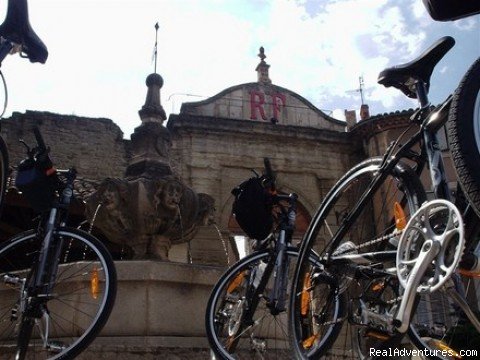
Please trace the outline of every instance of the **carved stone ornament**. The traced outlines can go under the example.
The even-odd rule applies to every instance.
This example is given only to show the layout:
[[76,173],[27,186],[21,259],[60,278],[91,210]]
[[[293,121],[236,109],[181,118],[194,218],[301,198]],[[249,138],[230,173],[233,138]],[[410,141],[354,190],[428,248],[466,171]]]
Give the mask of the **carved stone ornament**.
[[94,224],[113,242],[131,248],[134,254],[134,258],[154,258],[164,260],[168,260],[168,251],[172,244],[187,242],[193,238],[197,230],[198,226],[212,223],[214,209],[213,200],[209,195],[196,193],[173,176],[156,179],[140,178],[133,180],[107,178],[101,184],[97,190],[87,201],[87,216],[92,219],[99,203],[101,205]]
[[86,200],[87,218],[93,219],[99,205],[101,205],[97,213],[94,225],[98,228],[113,242],[131,248],[135,258],[154,258],[168,260],[168,252],[172,244],[190,241],[197,231],[198,226],[213,220],[213,198],[205,194],[197,194],[174,176],[170,164],[169,151],[172,145],[169,132],[162,124],[166,117],[160,102],[160,89],[164,83],[160,75],[155,73],[148,75],[146,83],[148,90],[145,104],[139,112],[142,122],[135,130],[131,137],[131,157],[123,179],[106,178],[100,185],[95,193]]

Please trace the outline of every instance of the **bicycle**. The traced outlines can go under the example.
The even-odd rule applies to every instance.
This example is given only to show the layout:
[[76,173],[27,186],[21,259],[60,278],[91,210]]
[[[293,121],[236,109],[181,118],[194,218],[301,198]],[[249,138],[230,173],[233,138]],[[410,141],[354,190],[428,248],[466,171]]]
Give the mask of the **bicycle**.
[[[75,169],[59,170],[54,168],[39,128],[34,128],[36,146],[30,149],[25,142],[27,158],[19,164],[16,185],[36,212],[40,213],[38,228],[21,233],[0,245],[0,351],[3,359],[73,359],[83,351],[96,337],[107,321],[114,304],[116,293],[116,273],[113,261],[107,249],[98,239],[87,233],[67,226],[68,209],[73,197],[73,190],[76,173]],[[9,0],[7,16],[0,28],[2,39],[0,46],[0,63],[13,49],[22,51],[32,62],[45,62],[48,53],[45,46],[35,34],[28,21],[27,1],[23,0]]]
[[[233,207],[233,211],[239,224],[251,239],[257,239],[254,248],[254,252],[237,262],[224,273],[213,289],[206,308],[206,331],[211,348],[216,357],[223,359],[275,359],[290,358],[290,353],[287,324],[288,285],[292,270],[298,256],[298,248],[291,245],[295,223],[297,202],[297,194],[277,194],[274,174],[270,166],[269,160],[265,158],[265,174],[247,180],[232,191],[236,199]],[[311,253],[308,260],[312,265],[316,263],[315,255]],[[272,231],[273,224],[272,207],[276,218],[276,229]]]
[[[291,290],[289,320],[293,348],[297,357],[304,359],[318,359],[332,349],[336,340],[352,358],[366,359],[376,355],[369,350],[402,349],[408,347],[425,351],[430,359],[449,359],[458,355],[455,340],[464,322],[468,321],[480,333],[480,322],[463,297],[458,294],[463,288],[459,275],[455,273],[465,247],[464,230],[471,234],[467,246],[477,245],[480,228],[477,218],[467,215],[471,207],[463,215],[452,202],[436,133],[447,121],[452,98],[432,110],[428,100],[430,78],[435,66],[454,44],[453,37],[443,37],[412,62],[382,71],[379,76],[379,83],[397,88],[409,97],[418,99],[420,106],[411,117],[411,124],[387,149],[384,156],[365,160],[348,171],[334,186],[323,200],[303,238]],[[419,177],[428,164],[435,199],[446,199],[429,201]],[[319,265],[311,265],[307,260],[312,249],[319,252]],[[340,308],[338,312],[331,312],[331,307]],[[341,333],[344,323],[349,326]],[[409,342],[405,345],[405,333]],[[462,219],[468,221],[465,227]]]
[[19,359],[73,359],[93,341],[107,321],[114,304],[116,292],[116,271],[110,253],[100,241],[86,232],[66,226],[69,205],[73,197],[73,186],[76,176],[76,169],[60,170],[52,168],[48,153],[38,128],[34,130],[38,146],[28,151],[28,158],[20,163],[16,183],[36,211],[41,213],[38,228],[20,234],[0,245],[0,347],[3,357]]
[[[48,56],[48,50],[42,41],[36,34],[29,23],[27,2],[24,0],[19,1],[9,0],[6,18],[0,26],[0,40],[1,44],[0,55],[0,65],[10,52],[21,52],[22,56],[27,58],[32,62],[45,63]],[[9,171],[9,160],[8,151],[4,140],[0,135],[0,210],[2,209],[6,192],[6,188]],[[2,118],[6,108],[7,98],[7,90],[3,73],[0,72],[3,81],[5,93],[5,99],[4,108],[0,116]]]
[[[17,179],[17,186],[21,189],[36,211],[41,212],[38,228],[20,234],[0,245],[0,347],[3,357],[19,359],[72,359],[85,349],[95,338],[107,321],[114,304],[116,291],[116,273],[114,264],[109,252],[100,241],[88,233],[66,226],[69,205],[73,197],[73,186],[76,175],[75,169],[61,170],[52,168],[48,153],[38,128],[33,130],[39,146],[28,151],[28,158],[20,163]],[[39,174],[46,171],[49,175]]]

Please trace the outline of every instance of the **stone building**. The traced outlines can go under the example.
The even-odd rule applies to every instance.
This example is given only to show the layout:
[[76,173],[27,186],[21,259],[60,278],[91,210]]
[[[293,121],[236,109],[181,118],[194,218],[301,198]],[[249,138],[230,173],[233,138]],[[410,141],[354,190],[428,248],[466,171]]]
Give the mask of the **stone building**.
[[[17,141],[22,137],[29,145],[33,143],[32,126],[39,125],[57,166],[63,168],[74,165],[79,173],[76,201],[72,210],[72,223],[76,226],[93,219],[85,203],[106,179],[121,179],[126,182],[140,179],[147,195],[135,197],[147,203],[142,211],[155,215],[152,203],[156,189],[149,196],[148,173],[152,167],[156,175],[180,184],[180,194],[191,194],[186,206],[177,208],[182,218],[192,217],[189,230],[174,224],[162,233],[147,233],[146,225],[133,222],[152,239],[169,237],[161,258],[170,262],[143,259],[126,262],[118,261],[119,291],[114,312],[101,337],[84,355],[84,359],[98,358],[98,353],[119,359],[190,358],[209,358],[203,322],[205,306],[210,290],[226,266],[236,260],[243,249],[239,248],[234,236],[243,234],[231,213],[232,200],[231,189],[252,175],[252,169],[262,171],[264,157],[269,157],[277,174],[279,191],[298,193],[299,205],[295,238],[300,239],[321,200],[346,170],[363,159],[383,153],[388,145],[405,127],[412,110],[370,117],[367,105],[361,108],[361,121],[356,122],[355,113],[346,112],[347,122],[334,119],[318,109],[299,94],[272,83],[262,47],[255,81],[229,87],[204,101],[184,103],[179,114],[171,114],[164,128],[163,123],[166,117],[160,102],[159,94],[163,81],[158,75],[147,78],[148,91],[145,105],[139,113],[142,121],[130,140],[125,140],[119,127],[109,119],[96,119],[34,111],[17,113],[2,121],[2,134],[8,146],[11,163],[16,164],[25,155],[25,147]],[[6,207],[0,221],[0,241],[31,227],[33,214],[21,195],[13,189],[8,192]],[[93,233],[105,242],[117,259],[135,257],[123,247],[122,235],[100,225],[102,221],[100,208],[98,223],[94,223]],[[187,216],[183,211],[194,206],[197,214]],[[212,210],[214,202],[215,212],[206,215],[201,212]]]

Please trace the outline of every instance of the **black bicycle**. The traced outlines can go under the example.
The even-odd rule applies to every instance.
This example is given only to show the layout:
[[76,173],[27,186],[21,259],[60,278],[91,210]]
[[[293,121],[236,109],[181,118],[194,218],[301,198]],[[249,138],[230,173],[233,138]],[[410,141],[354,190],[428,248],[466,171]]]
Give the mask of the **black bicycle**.
[[[206,330],[210,345],[216,357],[223,359],[288,359],[291,355],[289,340],[287,310],[290,284],[294,267],[298,257],[298,248],[292,245],[292,237],[295,225],[297,198],[296,194],[278,194],[275,185],[275,177],[268,160],[265,158],[265,174],[247,180],[232,191],[236,199],[232,210],[239,224],[251,239],[256,239],[253,253],[240,260],[225,272],[212,291],[206,310]],[[308,261],[313,266],[316,262],[313,252]]]
[[[384,359],[386,352],[375,353],[370,350],[412,349],[422,350],[426,359],[453,359],[467,349],[478,349],[478,337],[480,322],[462,294],[468,286],[468,280],[462,279],[456,271],[465,247],[472,249],[479,244],[480,226],[469,205],[460,209],[455,205],[446,181],[441,153],[436,133],[447,122],[452,101],[451,96],[437,108],[431,107],[428,98],[430,78],[435,66],[454,45],[453,37],[443,37],[413,62],[384,70],[379,77],[379,83],[397,88],[409,97],[419,99],[420,107],[411,117],[411,125],[387,149],[383,157],[368,159],[349,170],[328,193],[316,213],[303,239],[291,290],[289,319],[293,347],[297,356],[303,359],[318,359],[329,351],[341,352],[342,356],[365,359],[377,355]],[[419,176],[428,165],[435,200],[428,201]],[[312,249],[320,253],[319,265],[312,265],[309,260]],[[454,108],[451,119],[459,115]],[[403,335],[408,334],[407,344]]]
[[[4,21],[0,26],[0,65],[9,53],[20,52],[21,56],[27,58],[34,63],[45,63],[48,56],[47,48],[41,40],[36,34],[29,23],[27,2],[24,0],[8,0],[8,6],[7,15]],[[2,137],[0,135],[0,210],[2,209],[6,192],[7,180],[9,172],[9,159],[7,147]],[[0,72],[4,84],[5,96],[5,102],[3,111],[1,117],[5,111],[7,100],[7,91],[3,74]]]
[[73,169],[58,170],[53,167],[39,130],[34,129],[38,145],[28,152],[28,157],[19,164],[16,183],[35,210],[41,214],[38,228],[20,234],[0,245],[0,350],[3,359],[73,359],[93,341],[108,319],[114,304],[116,291],[116,271],[111,255],[100,241],[88,233],[66,226],[69,206],[73,197],[73,187],[77,172]]
[[[116,273],[113,261],[108,251],[100,241],[88,233],[66,226],[69,206],[73,198],[73,190],[76,173],[75,169],[59,170],[54,168],[39,128],[34,128],[36,146],[31,149],[25,142],[27,157],[18,166],[16,185],[36,212],[40,214],[37,228],[20,234],[0,245],[0,352],[2,359],[73,359],[93,341],[107,321],[114,304],[116,292]],[[20,51],[33,62],[45,62],[47,55],[46,47],[36,35],[29,24],[26,0],[9,0],[7,16],[0,28],[0,62],[12,51]],[[0,147],[2,165],[7,166],[6,149]],[[4,181],[6,172],[1,174]]]

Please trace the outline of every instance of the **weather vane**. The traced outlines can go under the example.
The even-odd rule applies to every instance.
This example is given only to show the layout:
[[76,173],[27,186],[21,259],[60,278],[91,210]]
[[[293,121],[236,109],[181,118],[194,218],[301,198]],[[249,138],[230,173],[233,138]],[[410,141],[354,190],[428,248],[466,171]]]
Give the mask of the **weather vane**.
[[364,99],[363,95],[364,83],[363,75],[359,77],[359,88],[358,90],[360,94],[361,98],[361,104],[364,105]]
[[158,32],[159,26],[158,21],[155,25],[155,38],[154,55],[154,73],[157,73],[157,50],[158,36]]
[[360,93],[361,101],[361,105],[363,105],[365,104],[364,99],[364,94],[363,96],[364,88],[364,82],[363,75],[359,77],[359,88],[354,90],[350,90],[346,92],[350,93],[354,92],[358,92]]

